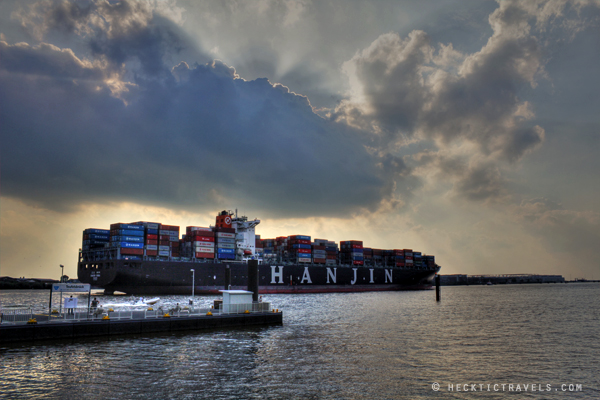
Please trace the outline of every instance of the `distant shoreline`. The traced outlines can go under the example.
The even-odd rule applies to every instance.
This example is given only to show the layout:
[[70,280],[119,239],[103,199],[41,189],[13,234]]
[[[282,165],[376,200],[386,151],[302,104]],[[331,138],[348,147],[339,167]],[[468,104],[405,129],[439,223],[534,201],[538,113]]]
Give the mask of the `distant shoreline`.
[[50,279],[28,278],[20,278],[4,277],[0,277],[0,290],[7,290],[30,289],[38,289],[45,290],[50,289],[52,284],[60,282],[57,280]]

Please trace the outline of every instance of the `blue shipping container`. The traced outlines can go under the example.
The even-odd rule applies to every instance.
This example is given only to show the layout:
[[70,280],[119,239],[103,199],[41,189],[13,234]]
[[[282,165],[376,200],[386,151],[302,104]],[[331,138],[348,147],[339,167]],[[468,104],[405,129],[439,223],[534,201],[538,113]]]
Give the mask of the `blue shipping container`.
[[89,239],[91,239],[107,241],[109,240],[109,234],[89,234]]
[[133,230],[137,231],[139,230],[144,231],[145,227],[143,225],[125,224],[119,224],[118,227],[118,229],[125,230]]
[[158,235],[159,230],[158,229],[154,229],[148,228],[147,230],[147,234],[153,234]]
[[122,229],[118,231],[118,232],[120,236],[144,236],[144,232],[142,229],[141,231],[137,230],[128,230]]
[[137,243],[125,242],[121,242],[120,245],[121,248],[128,248],[143,249],[144,245],[143,243]]
[[235,254],[235,249],[218,248],[218,253],[221,254]]
[[292,245],[294,249],[311,249],[311,245],[305,244],[294,244]]
[[96,229],[88,228],[90,229],[85,229],[83,232],[86,234],[99,234],[106,235],[110,234],[110,230]]

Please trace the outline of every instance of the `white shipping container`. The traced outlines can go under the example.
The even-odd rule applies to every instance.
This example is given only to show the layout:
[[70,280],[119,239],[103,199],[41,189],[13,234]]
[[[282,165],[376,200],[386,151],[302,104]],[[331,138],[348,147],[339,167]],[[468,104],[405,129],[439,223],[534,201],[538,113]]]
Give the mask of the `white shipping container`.
[[170,236],[169,240],[172,242],[177,242],[179,240],[178,237],[179,236]]
[[231,249],[235,249],[235,244],[223,243],[217,243],[217,248]]
[[156,245],[147,245],[144,247],[148,250],[158,250],[158,246]]
[[158,246],[159,251],[169,251],[170,247],[171,246]]
[[170,256],[170,251],[159,251],[159,256]]

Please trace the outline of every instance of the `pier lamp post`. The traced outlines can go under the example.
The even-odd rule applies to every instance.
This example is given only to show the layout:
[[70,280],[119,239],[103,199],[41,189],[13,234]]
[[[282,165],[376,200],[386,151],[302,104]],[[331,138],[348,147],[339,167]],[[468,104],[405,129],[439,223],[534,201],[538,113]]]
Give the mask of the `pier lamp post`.
[[61,284],[63,282],[64,270],[64,265],[60,265],[61,269],[61,275],[60,280]]
[[190,270],[192,273],[192,298],[194,297],[195,281],[195,269],[190,269]]

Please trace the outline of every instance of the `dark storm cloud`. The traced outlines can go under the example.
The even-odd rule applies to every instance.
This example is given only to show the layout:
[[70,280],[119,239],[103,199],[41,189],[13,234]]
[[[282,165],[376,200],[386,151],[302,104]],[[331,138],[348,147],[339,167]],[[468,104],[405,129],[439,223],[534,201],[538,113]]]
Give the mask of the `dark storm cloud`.
[[[375,207],[385,193],[384,177],[377,158],[369,155],[355,132],[345,126],[327,121],[314,114],[306,98],[289,92],[287,88],[262,79],[247,81],[237,78],[234,69],[218,61],[190,68],[184,63],[175,67],[171,79],[138,80],[136,85],[112,82],[107,70],[76,58],[71,52],[46,45],[35,46],[1,44],[1,58],[11,61],[0,65],[0,118],[2,126],[3,195],[18,198],[47,208],[66,211],[79,204],[127,201],[183,207],[189,209],[205,206],[212,207],[221,201],[242,201],[247,206],[267,208],[272,215],[340,215],[355,207]],[[127,104],[118,99],[116,95],[127,98]]]
[[177,59],[177,54],[185,51],[192,53],[201,61],[207,61],[206,57],[202,56],[196,47],[178,25],[162,14],[158,4],[125,0],[118,2],[99,1],[77,3],[65,1],[38,3],[30,7],[26,12],[22,10],[15,12],[15,17],[20,18],[24,28],[40,39],[45,35],[58,32],[71,37],[77,37],[84,43],[92,57],[103,61],[116,70],[122,70],[125,63],[132,61],[140,63],[133,73],[155,77],[160,76],[164,78],[169,76],[170,63]]

